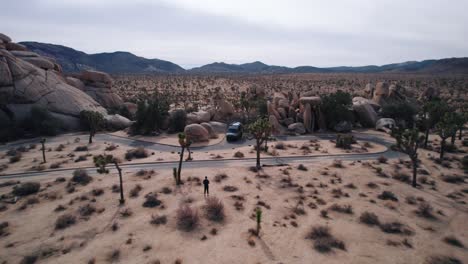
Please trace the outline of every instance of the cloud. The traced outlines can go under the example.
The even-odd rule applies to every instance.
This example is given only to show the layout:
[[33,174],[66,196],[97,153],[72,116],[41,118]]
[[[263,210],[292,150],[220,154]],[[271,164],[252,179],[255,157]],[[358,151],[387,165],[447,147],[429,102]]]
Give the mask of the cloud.
[[468,9],[468,1],[415,0],[411,1],[395,0],[291,0],[287,1],[249,0],[224,1],[218,0],[135,0],[131,1],[117,0],[16,0],[2,3],[0,32],[10,35],[15,41],[32,40],[66,45],[89,53],[123,50],[132,52],[140,56],[170,60],[183,66],[193,66],[219,61],[238,63],[260,60],[270,64],[291,66],[304,65],[325,66],[377,64],[434,58],[467,56],[468,52],[468,17],[463,12]]

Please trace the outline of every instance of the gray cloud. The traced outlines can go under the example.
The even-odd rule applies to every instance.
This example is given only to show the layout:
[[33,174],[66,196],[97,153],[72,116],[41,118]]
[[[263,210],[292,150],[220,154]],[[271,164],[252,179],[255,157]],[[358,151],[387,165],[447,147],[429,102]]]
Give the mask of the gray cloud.
[[293,66],[304,65],[327,66],[381,64],[411,60],[450,57],[462,57],[468,55],[468,18],[463,12],[468,9],[467,1],[416,0],[412,1],[394,0],[345,0],[311,1],[305,0],[273,1],[259,0],[255,1],[239,0],[235,1],[203,0],[161,0],[157,1],[143,0],[126,1],[122,0],[71,0],[67,1],[51,0],[16,0],[2,3],[0,31],[10,36],[16,41],[31,40],[66,45],[88,53],[105,52],[120,50],[129,51],[143,57],[166,59],[187,67],[219,61],[238,63],[260,60],[270,64]]

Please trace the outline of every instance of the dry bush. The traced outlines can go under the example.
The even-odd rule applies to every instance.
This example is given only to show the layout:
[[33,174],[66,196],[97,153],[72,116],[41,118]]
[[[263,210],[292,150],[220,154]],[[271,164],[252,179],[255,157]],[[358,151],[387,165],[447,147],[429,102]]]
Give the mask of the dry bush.
[[193,230],[198,226],[199,220],[198,212],[196,209],[192,209],[189,205],[183,205],[176,211],[177,226],[179,229],[188,232]]
[[377,227],[380,223],[378,216],[375,213],[369,212],[366,211],[361,214],[359,219],[361,223],[363,223],[367,225],[372,226],[377,225]]
[[420,203],[416,211],[415,211],[418,216],[426,218],[430,219],[434,219],[435,217],[433,213],[433,207],[427,202],[424,202]]
[[58,217],[55,224],[55,229],[64,229],[76,223],[76,217],[73,215],[69,214],[65,214]]
[[120,258],[120,250],[118,249],[116,249],[112,251],[108,254],[107,259],[109,262],[113,263],[117,262]]
[[223,190],[227,192],[234,192],[238,190],[238,188],[234,186],[227,185],[223,187]]
[[299,170],[303,171],[307,171],[308,170],[307,167],[302,164],[299,164],[297,168]]
[[456,184],[457,183],[463,183],[464,181],[464,177],[459,175],[442,175],[441,177],[443,181],[450,183]]
[[378,157],[377,161],[380,163],[387,163],[388,159],[384,156],[382,155]]
[[21,184],[17,186],[14,186],[12,191],[13,195],[18,196],[25,196],[33,194],[38,192],[40,188],[40,183],[38,182],[26,182]]
[[250,168],[249,166],[249,171],[256,173],[260,170],[255,166],[251,166]]
[[379,196],[378,194],[378,198],[382,200],[387,200],[398,201],[398,199],[394,193],[390,191],[383,191]]
[[233,156],[236,158],[244,158],[245,155],[240,151],[236,151]]
[[10,164],[11,163],[15,163],[21,160],[22,156],[22,153],[17,151],[18,152],[16,152],[12,155],[11,156],[9,159]]
[[338,168],[344,168],[343,164],[341,160],[335,159],[332,164],[333,167]]
[[92,190],[92,194],[95,196],[99,196],[103,194],[104,194],[104,189],[100,188],[96,188]]
[[89,216],[96,212],[96,208],[92,205],[90,204],[86,204],[86,205],[79,207],[78,212],[81,215],[79,216],[85,217]]
[[79,152],[88,151],[88,147],[86,146],[77,146],[75,149],[76,152]]
[[151,218],[150,223],[154,225],[165,225],[167,222],[167,216],[164,215],[160,216],[156,215],[152,215]]
[[143,189],[141,185],[139,184],[135,185],[131,190],[130,189],[129,196],[133,198],[135,197],[138,197],[141,190]]
[[128,150],[125,154],[125,158],[126,160],[130,160],[134,158],[139,159],[148,157],[149,155],[146,149],[142,147],[139,147],[134,149]]
[[278,149],[283,150],[286,148],[284,143],[282,142],[277,142],[274,147],[276,148],[274,149]]
[[105,151],[112,151],[118,148],[118,146],[114,144],[112,144],[108,145],[105,149]]
[[410,177],[409,175],[400,171],[397,171],[392,174],[392,178],[399,181],[407,183],[409,183],[411,178]]
[[458,239],[454,236],[448,236],[444,237],[443,241],[447,243],[448,244],[461,248],[464,248],[464,244]]
[[130,209],[132,208],[127,207],[123,209],[119,212],[121,217],[126,218],[126,217],[130,217],[133,213],[134,212]]
[[214,181],[218,183],[222,181],[223,180],[227,179],[228,177],[226,173],[219,173],[214,177]]
[[168,187],[164,187],[161,189],[161,193],[165,194],[169,194],[172,193],[172,189]]
[[162,202],[158,199],[157,198],[157,194],[155,193],[147,193],[149,194],[145,195],[145,199],[146,199],[142,206],[145,207],[151,208],[159,206]]
[[397,221],[392,221],[394,222],[382,223],[381,222],[380,227],[383,232],[388,233],[395,234],[412,235],[413,233],[407,226]]
[[212,221],[220,222],[224,220],[225,216],[224,210],[224,206],[221,200],[215,197],[210,197],[206,199],[205,214],[207,218],[208,219]]
[[343,250],[346,250],[345,243],[337,239],[330,233],[330,229],[328,227],[322,226],[316,226],[311,229],[311,231],[306,235],[306,239],[310,239],[314,241],[314,247],[317,251],[321,253],[325,253],[330,252],[335,248]]
[[333,211],[339,212],[340,213],[349,214],[353,214],[353,210],[351,205],[343,205],[333,204],[329,209]]
[[426,263],[427,264],[463,264],[463,262],[458,259],[457,258],[443,255],[435,255],[427,258]]
[[82,185],[86,185],[90,182],[92,181],[92,177],[88,175],[87,171],[82,169],[78,169],[73,172],[73,176],[71,180],[71,181]]

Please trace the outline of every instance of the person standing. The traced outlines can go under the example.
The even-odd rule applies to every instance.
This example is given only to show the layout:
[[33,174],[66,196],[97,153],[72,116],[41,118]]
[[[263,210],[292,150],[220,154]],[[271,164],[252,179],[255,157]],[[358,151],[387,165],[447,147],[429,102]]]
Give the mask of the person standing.
[[204,196],[209,195],[209,179],[208,181],[207,177],[206,175],[204,181],[203,179],[204,191]]

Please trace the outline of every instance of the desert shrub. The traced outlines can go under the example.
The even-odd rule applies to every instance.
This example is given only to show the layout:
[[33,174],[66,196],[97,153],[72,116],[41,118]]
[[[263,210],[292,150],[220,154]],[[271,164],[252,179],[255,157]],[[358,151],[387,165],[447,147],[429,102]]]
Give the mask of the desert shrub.
[[128,150],[127,151],[125,155],[125,159],[127,160],[131,160],[131,159],[135,158],[139,159],[148,157],[148,153],[146,149],[142,147],[139,147],[134,149]]
[[398,199],[394,193],[389,191],[383,191],[379,196],[378,194],[378,198],[382,200],[387,200],[398,201]]
[[366,211],[361,214],[359,219],[361,223],[363,223],[367,225],[372,226],[377,225],[377,227],[380,223],[378,216],[375,213],[369,212]]
[[342,134],[338,134],[336,140],[336,144],[334,145],[338,148],[346,149],[350,149],[352,148],[352,144],[356,142],[353,135]]
[[87,160],[87,155],[82,155],[78,156],[78,158],[74,160],[75,162],[79,162]]
[[384,156],[382,155],[378,157],[377,161],[380,163],[387,163],[388,159]]
[[91,215],[96,212],[96,208],[93,205],[89,204],[85,204],[87,205],[80,206],[78,210],[79,215],[83,217],[86,217]]
[[118,249],[116,249],[112,251],[108,254],[107,259],[109,262],[113,263],[117,262],[120,258],[120,250]]
[[334,205],[330,206],[330,210],[335,211],[341,213],[349,214],[353,214],[353,210],[351,205],[344,205],[332,204]]
[[20,183],[22,184],[13,187],[13,189],[12,193],[17,196],[25,196],[36,193],[39,191],[40,187],[40,183],[38,182],[26,182],[24,183]]
[[242,152],[238,151],[237,150],[234,154],[234,157],[237,158],[244,158],[244,154]]
[[32,264],[36,263],[39,258],[40,257],[36,254],[38,253],[33,253],[35,254],[28,255],[23,257],[20,263],[21,264]]
[[169,121],[170,126],[169,127],[169,132],[172,133],[183,132],[187,122],[187,115],[186,111],[182,110],[175,110],[171,115]]
[[167,223],[167,216],[164,215],[160,216],[156,215],[152,215],[151,218],[150,223],[154,225],[163,225]]
[[146,195],[145,198],[146,199],[142,206],[145,207],[151,208],[159,206],[162,202],[158,199],[157,198],[157,194],[155,193],[150,193]]
[[381,230],[386,233],[397,234],[411,235],[413,232],[405,225],[397,221],[392,221],[394,222],[381,223],[380,226]]
[[227,192],[234,192],[238,190],[238,188],[234,186],[227,185],[223,187],[223,190]]
[[226,173],[219,173],[214,177],[214,181],[218,183],[225,179],[229,178],[228,177]]
[[332,164],[333,167],[338,168],[342,168],[344,167],[342,161],[340,160],[335,159]]
[[314,248],[318,251],[322,253],[330,252],[333,248],[337,248],[342,250],[346,250],[345,243],[335,238],[330,232],[329,228],[324,226],[316,226],[311,229],[311,230],[306,236],[307,239],[311,239],[314,240]]
[[297,168],[299,170],[303,171],[307,171],[308,170],[307,167],[302,164],[299,164]]
[[442,175],[442,180],[449,183],[463,183],[464,181],[464,177],[459,175]]
[[25,118],[21,124],[21,127],[26,131],[34,135],[54,136],[58,134],[61,129],[62,129],[63,125],[61,121],[53,116],[47,109],[36,106],[31,108],[29,115]]
[[64,229],[76,223],[76,217],[73,215],[69,214],[65,214],[60,216],[59,216],[57,220],[56,219],[55,228],[58,229]]
[[285,149],[285,144],[282,142],[277,142],[274,147],[276,148],[274,149],[278,149],[283,150]]
[[131,209],[127,207],[127,208],[122,209],[119,213],[120,213],[120,216],[124,218],[129,217],[133,214],[133,211]]
[[401,101],[403,102],[392,103],[388,103],[383,106],[381,112],[382,117],[389,118],[393,118],[396,122],[398,126],[409,128],[409,127],[413,127],[414,121],[414,117],[417,113],[417,108],[411,102]]
[[446,243],[457,247],[464,248],[464,247],[463,243],[454,236],[446,236],[448,237],[444,237],[443,241],[446,242]]
[[88,146],[77,146],[75,149],[75,151],[79,152],[88,151]]
[[460,162],[462,167],[465,171],[468,171],[468,155],[465,155],[461,160]]
[[195,209],[193,209],[187,205],[183,205],[176,211],[177,226],[179,229],[188,232],[193,230],[197,227],[199,220],[198,211]]
[[172,189],[168,187],[164,187],[161,189],[161,193],[165,194],[169,194],[172,193]]
[[114,144],[112,144],[108,145],[105,149],[105,151],[112,151],[118,148],[118,146]]
[[223,221],[225,216],[224,210],[224,206],[221,200],[215,197],[210,197],[206,199],[205,214],[207,218],[207,219],[218,222]]
[[15,151],[15,154],[10,156],[9,161],[11,163],[15,163],[21,160],[22,156],[22,153],[18,151]]
[[139,194],[142,189],[142,186],[139,184],[138,184],[134,186],[135,187],[131,189],[129,194],[131,198],[132,197],[138,197]]
[[104,193],[104,189],[100,188],[96,188],[92,190],[92,194],[95,196],[99,196],[103,194]]
[[161,128],[164,121],[168,114],[170,104],[169,99],[166,95],[156,92],[151,98],[147,98],[140,100],[137,104],[137,110],[135,118],[135,122],[132,126],[132,132],[138,134],[148,134],[152,132]]
[[422,217],[427,218],[435,218],[434,214],[433,213],[433,208],[430,204],[426,202],[421,202],[423,203],[420,203],[416,211],[416,214]]
[[51,169],[55,169],[60,168],[61,164],[60,162],[54,162],[56,163],[52,163],[49,167]]
[[341,121],[345,121],[352,122],[354,118],[354,114],[350,109],[352,105],[352,97],[349,93],[338,90],[337,92],[328,94],[322,97],[321,109],[325,116],[326,124],[329,129],[333,129],[335,125],[341,122]]
[[410,177],[409,175],[399,171],[397,171],[393,173],[392,178],[399,181],[407,183],[409,183],[411,178]]
[[463,264],[463,262],[458,259],[457,258],[443,255],[436,255],[428,257],[426,263],[429,264]]
[[71,181],[82,185],[86,185],[90,182],[92,181],[92,177],[88,175],[88,174],[85,170],[81,169],[78,169],[73,172],[73,176],[71,180]]
[[255,166],[251,166],[250,168],[249,166],[249,171],[256,173],[260,170]]

